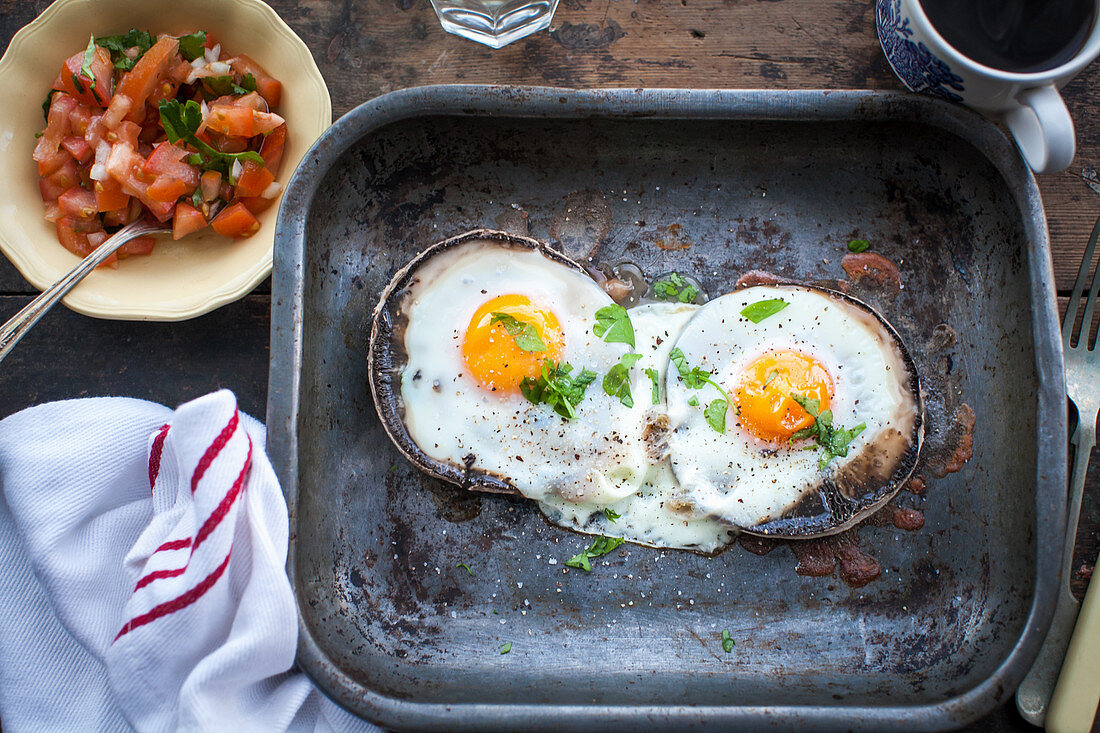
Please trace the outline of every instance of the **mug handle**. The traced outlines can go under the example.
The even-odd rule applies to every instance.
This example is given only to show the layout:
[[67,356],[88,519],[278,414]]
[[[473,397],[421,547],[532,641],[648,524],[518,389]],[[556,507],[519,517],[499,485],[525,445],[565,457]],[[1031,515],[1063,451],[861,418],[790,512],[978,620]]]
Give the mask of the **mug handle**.
[[1035,173],[1040,174],[1059,172],[1069,166],[1075,154],[1075,132],[1072,119],[1060,94],[1053,84],[1023,90],[1015,96],[1019,106],[1007,113],[1004,118],[1018,145],[1025,160]]

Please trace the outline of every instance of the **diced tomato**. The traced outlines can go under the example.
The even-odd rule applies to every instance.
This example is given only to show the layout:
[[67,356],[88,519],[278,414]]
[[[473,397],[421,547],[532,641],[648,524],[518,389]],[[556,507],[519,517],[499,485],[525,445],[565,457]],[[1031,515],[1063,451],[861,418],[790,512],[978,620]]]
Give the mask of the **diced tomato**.
[[261,195],[274,180],[274,176],[267,168],[252,161],[246,161],[243,165],[243,171],[237,181],[236,194],[241,197],[256,197]]
[[64,215],[79,219],[89,219],[95,216],[97,212],[95,196],[92,192],[82,188],[74,187],[63,193],[58,200],[58,204]]
[[123,121],[112,131],[107,134],[106,138],[109,142],[114,143],[122,142],[127,144],[132,148],[136,150],[138,147],[138,138],[142,130],[140,126],[130,121]]
[[190,233],[205,228],[208,224],[207,220],[199,210],[185,202],[178,202],[175,207],[173,225],[173,239],[178,240]]
[[225,101],[232,106],[243,107],[247,107],[259,112],[270,112],[270,107],[266,100],[257,92],[251,92],[234,99],[231,97],[222,97],[217,101]]
[[121,184],[112,178],[102,181],[96,181],[94,185],[94,193],[97,211],[102,212],[110,212],[126,208],[130,201],[130,197],[122,191]]
[[258,93],[263,97],[271,107],[276,107],[280,104],[282,88],[281,83],[272,77],[257,63],[246,55],[240,54],[230,66],[242,75],[252,74],[256,81]]
[[87,106],[78,104],[69,114],[70,126],[72,133],[82,137],[84,136],[93,117],[91,109]]
[[53,97],[47,116],[47,125],[36,145],[32,158],[39,163],[39,175],[45,175],[42,164],[56,154],[62,140],[71,133],[71,123],[68,115],[77,105],[76,100],[64,93],[55,93]]
[[124,75],[119,83],[116,93],[124,94],[132,100],[133,106],[126,118],[138,122],[144,119],[146,100],[161,80],[165,78],[169,69],[175,62],[178,45],[178,40],[169,36],[162,36],[142,57],[130,72]]
[[40,190],[45,200],[56,200],[63,192],[80,184],[80,174],[76,161],[66,154],[67,160],[56,170],[40,180]]
[[78,101],[88,106],[105,107],[109,104],[111,97],[111,83],[113,68],[109,51],[96,45],[89,67],[92,73],[91,78],[81,70],[84,62],[85,51],[81,51],[66,60],[53,88],[71,95]]
[[149,182],[144,173],[145,159],[134,151],[130,143],[120,142],[113,146],[107,165],[108,174],[121,185],[123,192],[140,200],[159,221],[166,221],[171,215],[174,206],[173,202],[161,202],[150,198],[147,191]]
[[283,155],[287,134],[287,128],[285,122],[271,131],[264,139],[260,149],[260,154],[263,158],[265,162],[265,167],[272,171],[273,173],[277,173]]
[[146,192],[148,197],[154,201],[174,203],[183,195],[192,193],[194,189],[181,180],[170,175],[165,174],[157,177],[148,187]]
[[218,197],[222,181],[222,176],[220,172],[209,170],[202,173],[200,179],[200,183],[203,201],[207,203],[211,202]]
[[168,175],[186,183],[191,191],[199,185],[199,170],[195,167],[182,160],[191,154],[182,147],[166,142],[162,142],[156,146],[146,162],[144,170],[146,174],[153,176]]
[[104,232],[103,228],[94,220],[76,218],[69,216],[63,216],[54,223],[60,243],[71,252],[81,257],[85,256],[93,250],[88,238],[91,233]]
[[192,69],[191,64],[181,57],[180,60],[170,67],[167,74],[167,78],[177,87],[185,82],[190,74]]
[[117,252],[118,259],[124,259],[131,256],[147,255],[151,253],[155,244],[155,238],[151,236],[141,236],[133,239],[122,245]]
[[123,93],[116,93],[101,120],[104,127],[109,130],[116,129],[133,107],[133,100],[127,95]]
[[235,203],[222,210],[210,223],[212,228],[220,235],[233,238],[244,238],[254,234],[260,229],[260,223],[242,203]]
[[242,197],[237,200],[246,207],[252,214],[257,215],[265,211],[273,205],[276,199],[272,198],[270,199],[256,196],[258,197]]
[[54,153],[50,154],[45,158],[38,162],[38,172],[40,176],[46,176],[51,174],[62,166],[68,161],[72,160],[72,156],[67,150],[61,149]]
[[205,121],[207,129],[227,136],[248,138],[254,136],[254,118],[255,110],[245,107],[239,107],[231,105],[215,103],[211,105]]
[[90,145],[81,136],[71,136],[62,140],[61,145],[76,160],[81,163],[87,162],[92,156],[92,150]]

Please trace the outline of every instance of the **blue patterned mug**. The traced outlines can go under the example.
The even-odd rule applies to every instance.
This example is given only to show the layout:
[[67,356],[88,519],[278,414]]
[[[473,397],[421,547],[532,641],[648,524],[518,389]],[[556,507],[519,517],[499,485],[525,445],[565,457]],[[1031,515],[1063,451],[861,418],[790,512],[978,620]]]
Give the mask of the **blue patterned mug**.
[[1100,21],[1095,24],[1085,42],[1075,55],[1063,64],[1041,72],[1021,73],[998,70],[972,60],[947,43],[930,22],[918,0],[875,0],[878,36],[884,53],[895,73],[907,88],[965,104],[989,116],[1002,120],[1012,133],[1025,160],[1037,174],[1061,171],[1070,165],[1075,151],[1075,134],[1072,120],[1058,90],[1100,54]]

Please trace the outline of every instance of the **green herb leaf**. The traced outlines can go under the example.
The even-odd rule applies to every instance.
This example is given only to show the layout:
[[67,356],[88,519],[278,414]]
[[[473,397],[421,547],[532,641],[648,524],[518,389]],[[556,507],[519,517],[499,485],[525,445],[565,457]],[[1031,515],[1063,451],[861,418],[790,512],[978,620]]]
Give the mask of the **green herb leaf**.
[[785,301],[781,299],[767,299],[750,304],[741,310],[741,315],[756,324],[786,308],[789,304]]
[[621,518],[621,515],[610,508],[605,506],[602,511],[607,518],[611,521],[614,522]]
[[772,369],[767,374],[763,385],[765,388],[769,386],[772,381],[779,375],[778,369]]
[[83,94],[85,90],[80,78],[77,74],[71,74],[71,79],[75,88],[78,93]]
[[203,197],[202,190],[201,186],[196,188],[191,197],[191,202],[193,206],[197,209],[201,209],[204,202]]
[[651,400],[653,405],[657,405],[659,402],[659,375],[656,369],[650,368],[646,368],[644,372],[651,381],[652,385],[652,391]]
[[248,93],[257,91],[257,83],[253,74],[249,73],[244,75],[240,84],[239,89],[244,90],[240,93]]
[[[90,80],[90,88],[95,91],[96,85],[96,79],[90,65],[94,59],[95,49],[96,46],[94,36],[90,36],[82,61],[80,72],[83,77]],[[98,102],[100,98],[97,93],[95,96]]]
[[670,351],[670,360],[676,367],[681,379],[688,389],[700,389],[708,384],[715,388],[721,394],[727,405],[732,403],[727,392],[717,383],[712,378],[712,373],[699,367],[689,368],[686,357],[680,348],[676,347]]
[[870,245],[869,240],[851,240],[848,244],[849,251],[856,253],[861,253],[869,249]]
[[570,559],[565,564],[570,567],[580,568],[587,572],[591,572],[590,558],[596,558],[607,554],[615,549],[624,543],[624,539],[602,535],[595,540],[591,544],[586,550]]
[[850,429],[836,428],[833,424],[833,413],[829,410],[820,411],[820,401],[791,392],[791,398],[805,409],[815,420],[811,427],[802,429],[793,434],[789,442],[806,439],[812,437],[823,452],[818,461],[819,470],[824,470],[834,458],[847,456],[849,444],[867,427],[864,422]]
[[200,56],[204,54],[206,41],[206,32],[201,30],[194,33],[179,37],[179,52],[189,61],[193,61]]
[[521,349],[528,352],[547,352],[547,347],[540,337],[537,330],[532,324],[521,321],[508,314],[500,312],[492,312],[491,323],[500,323],[514,339],[517,346]]
[[625,308],[615,303],[598,310],[595,315],[597,320],[593,328],[594,334],[609,343],[625,343],[635,348],[635,336],[632,324]]
[[718,433],[725,433],[725,417],[728,406],[728,402],[724,399],[715,399],[704,409],[704,416],[710,426]]
[[216,170],[227,176],[234,160],[255,162],[263,166],[264,160],[257,152],[249,151],[238,153],[224,153],[215,149],[195,136],[202,120],[201,108],[197,102],[189,100],[183,105],[177,100],[162,99],[159,104],[160,120],[169,142],[173,144],[181,140],[196,149],[200,158],[199,165],[206,170]]
[[721,642],[724,652],[729,653],[731,652],[734,646],[734,642],[728,630],[724,629],[721,633]]
[[512,647],[512,642],[508,641],[500,647],[500,654],[503,655],[507,654],[511,651]]
[[636,353],[625,354],[619,363],[612,366],[604,378],[602,384],[603,389],[606,394],[619,397],[621,403],[628,408],[632,408],[634,404],[631,392],[630,370],[642,356]]
[[472,570],[467,563],[463,562],[458,562],[455,567],[457,568],[461,568],[465,569],[467,573],[471,576],[476,576]]
[[[132,29],[123,35],[107,36],[96,38],[95,43],[111,52],[111,56],[116,69],[127,71],[132,70],[136,63],[155,42],[155,38],[150,32]],[[133,48],[138,49],[138,54],[133,58],[126,56],[124,52]]]
[[695,407],[699,405],[699,401],[697,396],[693,395],[688,401],[688,405]]
[[653,282],[652,288],[654,295],[661,300],[685,303],[694,303],[700,291],[688,282],[683,275],[677,272],[673,272]]
[[575,407],[583,400],[588,386],[596,379],[597,375],[588,369],[583,369],[576,376],[572,376],[573,365],[567,364],[557,365],[543,361],[542,372],[538,380],[525,376],[520,385],[521,393],[533,404],[546,404],[562,417],[572,419],[576,417]]
[[235,81],[232,75],[202,77],[201,81],[210,93],[215,97],[230,95],[242,96],[252,92],[256,91],[256,80],[252,74],[246,74],[239,85]]
[[56,91],[51,89],[47,94],[42,106],[44,119],[48,122],[48,114],[50,106],[52,102],[52,98]]

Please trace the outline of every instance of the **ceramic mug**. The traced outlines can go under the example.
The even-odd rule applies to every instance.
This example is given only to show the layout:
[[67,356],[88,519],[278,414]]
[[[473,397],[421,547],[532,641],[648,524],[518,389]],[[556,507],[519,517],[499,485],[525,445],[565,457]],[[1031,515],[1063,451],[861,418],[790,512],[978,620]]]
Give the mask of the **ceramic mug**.
[[930,22],[918,0],[876,0],[876,22],[881,47],[894,72],[908,89],[963,103],[989,116],[1002,119],[1013,135],[1025,160],[1036,173],[1053,173],[1069,167],[1075,152],[1075,135],[1073,123],[1059,90],[1100,54],[1100,22],[1095,23],[1084,44],[1069,61],[1052,69],[1031,73],[1008,72],[988,67],[970,59],[948,44]]

